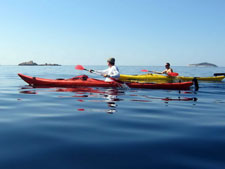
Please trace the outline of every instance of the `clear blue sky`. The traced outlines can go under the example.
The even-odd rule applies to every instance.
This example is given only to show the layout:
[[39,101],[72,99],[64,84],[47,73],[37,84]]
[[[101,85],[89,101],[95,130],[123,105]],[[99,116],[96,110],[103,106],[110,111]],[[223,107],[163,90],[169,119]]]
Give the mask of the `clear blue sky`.
[[225,66],[225,0],[0,0],[0,65],[16,65],[21,62],[32,60],[38,63],[57,63],[65,65],[74,65],[78,64],[91,65],[105,65],[107,57],[115,57],[118,65],[164,65],[165,62],[169,62],[173,65],[179,66],[206,61],[221,66]]

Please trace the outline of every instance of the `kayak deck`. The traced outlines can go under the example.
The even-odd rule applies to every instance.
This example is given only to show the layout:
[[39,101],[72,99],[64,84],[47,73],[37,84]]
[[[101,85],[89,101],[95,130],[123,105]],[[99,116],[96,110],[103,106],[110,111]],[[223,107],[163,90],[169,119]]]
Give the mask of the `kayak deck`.
[[153,89],[162,89],[181,90],[187,90],[194,84],[191,82],[171,83],[148,83],[128,82],[126,83],[117,81],[109,82],[104,82],[106,81],[90,78],[89,78],[85,75],[79,76],[69,79],[48,79],[36,77],[33,77],[25,75],[19,73],[18,76],[30,85],[34,87],[113,87],[117,88],[118,87],[122,87],[125,83],[128,87],[133,88]]

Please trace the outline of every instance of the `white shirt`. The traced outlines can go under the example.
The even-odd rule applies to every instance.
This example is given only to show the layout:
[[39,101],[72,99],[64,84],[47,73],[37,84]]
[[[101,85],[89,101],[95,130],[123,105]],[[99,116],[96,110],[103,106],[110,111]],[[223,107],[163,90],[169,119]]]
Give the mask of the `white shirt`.
[[94,72],[100,73],[103,77],[106,73],[107,76],[108,74],[111,78],[108,77],[106,77],[105,81],[108,82],[114,81],[111,79],[112,78],[118,79],[120,77],[120,73],[118,68],[114,65],[115,66],[112,66],[107,69],[103,70],[98,70]]

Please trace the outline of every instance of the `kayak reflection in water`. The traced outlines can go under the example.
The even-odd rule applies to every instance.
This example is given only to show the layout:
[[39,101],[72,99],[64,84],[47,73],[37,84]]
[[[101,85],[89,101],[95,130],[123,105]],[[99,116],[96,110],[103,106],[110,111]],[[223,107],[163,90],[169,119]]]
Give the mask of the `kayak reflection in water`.
[[105,77],[106,77],[105,81],[108,82],[114,81],[111,78],[118,80],[120,76],[120,73],[118,68],[117,67],[116,65],[115,67],[115,58],[109,58],[107,61],[108,64],[108,68],[104,70],[94,70],[90,69],[89,71],[90,73],[94,73],[94,72],[99,74]]
[[105,101],[108,105],[109,110],[108,108],[107,113],[112,114],[116,112],[117,110],[117,106],[116,102],[120,101],[122,100],[118,98],[119,93],[120,94],[124,94],[124,93],[116,89],[108,89],[105,91],[104,98],[106,99]]
[[166,70],[165,68],[165,70],[161,72],[153,71],[152,72],[159,74],[166,74],[174,72],[173,71],[172,67],[171,69],[170,67],[170,63],[167,62],[165,65]]

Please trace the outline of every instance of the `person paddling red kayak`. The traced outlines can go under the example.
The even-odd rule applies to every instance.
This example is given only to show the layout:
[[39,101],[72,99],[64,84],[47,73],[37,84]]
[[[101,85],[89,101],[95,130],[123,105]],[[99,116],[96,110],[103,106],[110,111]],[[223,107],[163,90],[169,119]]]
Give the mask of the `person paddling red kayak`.
[[93,73],[93,72],[101,75],[107,78],[104,80],[107,82],[109,82],[113,81],[112,78],[116,80],[118,80],[120,76],[120,73],[118,68],[117,67],[116,65],[115,67],[115,58],[110,58],[107,60],[108,66],[108,68],[104,70],[94,70],[90,69],[89,72],[92,73]]

